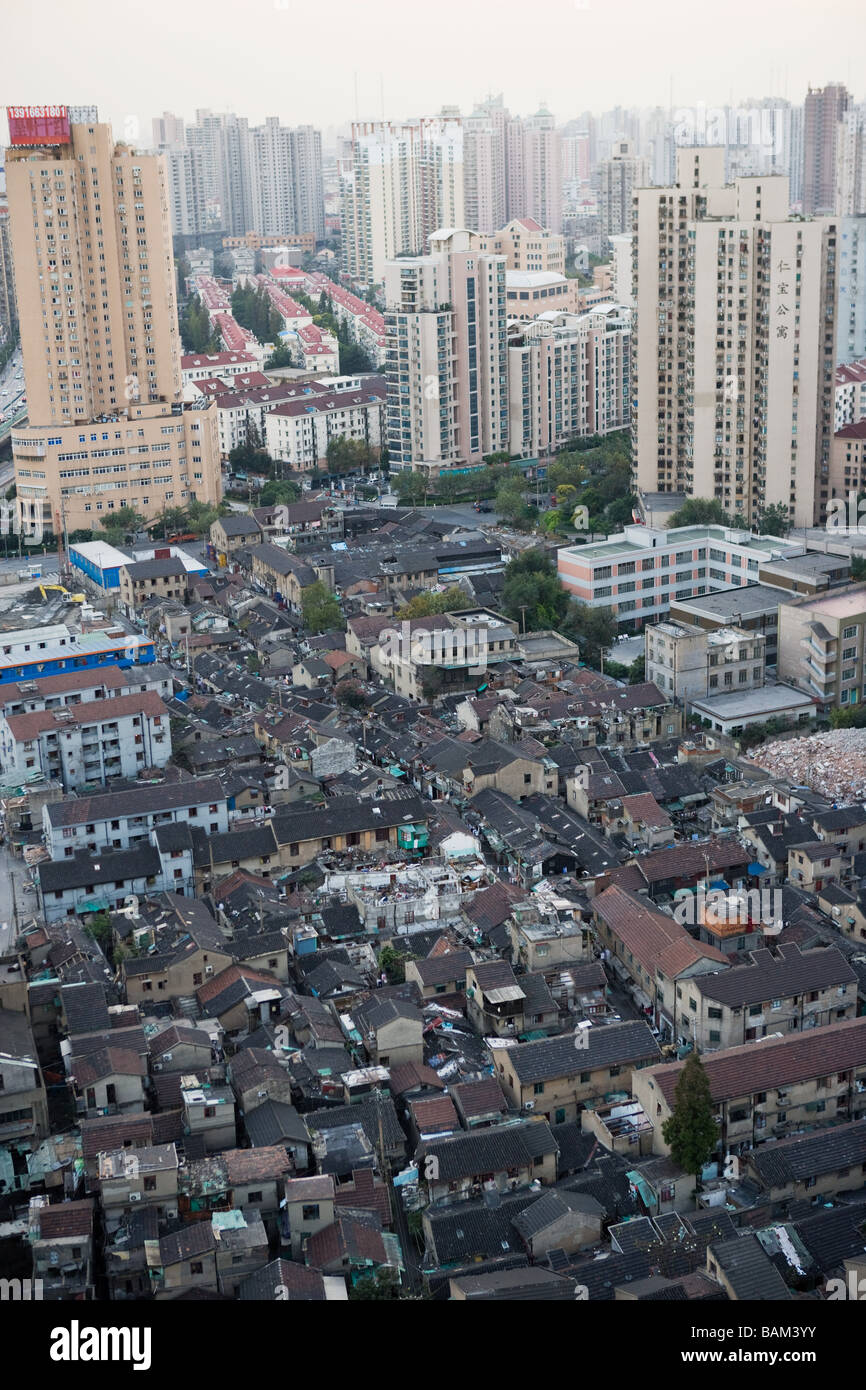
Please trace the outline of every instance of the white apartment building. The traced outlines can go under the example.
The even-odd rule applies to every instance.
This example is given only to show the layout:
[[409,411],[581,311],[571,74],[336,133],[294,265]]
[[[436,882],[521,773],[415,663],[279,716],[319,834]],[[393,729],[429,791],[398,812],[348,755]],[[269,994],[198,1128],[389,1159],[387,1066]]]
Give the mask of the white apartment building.
[[840,216],[854,216],[866,214],[866,105],[859,105],[846,111],[838,125],[836,139],[836,168],[837,188],[836,213]]
[[836,309],[836,363],[850,363],[866,357],[866,213],[839,217],[838,299]]
[[214,354],[188,354],[181,357],[182,378],[185,387],[197,381],[217,378],[229,383],[236,375],[247,375],[258,370],[258,360],[254,354],[243,352],[221,352]]
[[117,778],[135,779],[143,769],[164,767],[169,760],[172,749],[168,710],[156,692],[119,694],[107,699],[84,701],[77,705],[17,714],[0,711],[0,772],[6,785],[19,780],[24,783],[40,775],[47,780],[59,781],[67,793]]
[[565,273],[566,255],[565,237],[542,227],[531,217],[514,218],[508,225],[490,235],[481,235],[481,246],[484,251],[505,255],[507,271],[552,272],[561,276]]
[[406,123],[356,122],[352,126],[351,168],[344,168],[341,181],[343,254],[345,267],[350,276],[367,283],[382,282],[387,261],[401,255],[423,255],[430,235],[439,227],[461,227],[465,225],[463,158],[463,129],[458,119],[424,118]]
[[206,777],[178,783],[156,783],[113,792],[107,791],[84,797],[72,797],[43,806],[43,828],[45,844],[53,860],[69,857],[77,851],[104,848],[124,849],[149,840],[151,830],[164,823],[188,823],[210,834],[224,833],[229,830],[227,801],[217,777]]
[[618,304],[630,308],[634,307],[633,282],[633,236],[629,232],[609,237],[612,252],[613,270],[613,297]]
[[509,448],[512,455],[535,459],[549,454],[574,439],[628,427],[630,416],[631,313],[617,305],[601,305],[585,314],[555,313],[544,315],[522,326],[519,334],[510,338],[508,354],[509,415]]
[[858,422],[866,418],[866,357],[859,360],[847,361],[836,367],[835,381],[834,431],[840,431],[844,426]]
[[637,485],[644,491],[677,492],[719,500],[727,511],[754,518],[769,504],[782,504],[796,525],[811,525],[825,513],[833,417],[832,378],[834,364],[838,226],[832,219],[788,219],[788,181],[783,177],[740,178],[724,186],[724,148],[706,147],[677,150],[677,185],[669,188],[643,188],[636,191],[635,302],[637,332],[633,366],[633,454]]
[[500,96],[479,106],[463,121],[464,143],[464,189],[466,225],[486,236],[505,225],[508,215],[506,156],[506,128],[509,116]]
[[696,526],[665,529],[636,524],[626,526],[623,532],[602,542],[561,547],[556,558],[560,582],[575,598],[590,605],[613,608],[620,622],[641,626],[664,615],[672,603],[719,590],[756,583],[762,563],[804,554],[804,547],[795,542],[720,526]]
[[390,261],[385,266],[387,358],[387,444],[392,470],[427,464],[448,466],[481,465],[484,455],[508,448],[508,395],[506,329],[506,258],[481,252],[478,234],[446,227],[430,237],[430,255]]
[[621,139],[613,143],[610,158],[600,162],[597,168],[598,190],[598,208],[603,235],[609,238],[615,235],[630,234],[632,227],[632,202],[634,190],[649,183],[648,162],[636,153],[633,143],[629,140]]
[[171,227],[173,235],[198,235],[209,228],[200,152],[181,145],[165,149],[164,154],[166,165]]
[[367,378],[362,387],[341,387],[277,405],[265,415],[265,439],[267,451],[273,459],[287,464],[292,470],[309,471],[326,462],[329,441],[342,437],[367,443],[377,458],[383,443],[383,426],[386,396],[385,384],[381,378]]
[[687,707],[695,700],[718,694],[740,693],[761,688],[765,682],[765,635],[733,627],[723,627],[709,632],[698,625],[670,621],[649,625],[645,630],[646,680],[655,683],[659,689]]

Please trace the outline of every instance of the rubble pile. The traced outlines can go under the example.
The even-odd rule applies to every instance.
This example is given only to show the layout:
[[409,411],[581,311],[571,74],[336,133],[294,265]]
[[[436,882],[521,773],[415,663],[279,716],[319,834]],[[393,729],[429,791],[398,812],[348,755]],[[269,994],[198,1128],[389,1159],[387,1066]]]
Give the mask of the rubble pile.
[[770,741],[756,748],[750,760],[769,772],[794,784],[807,786],[834,800],[852,802],[866,799],[866,729],[842,729],[786,740]]

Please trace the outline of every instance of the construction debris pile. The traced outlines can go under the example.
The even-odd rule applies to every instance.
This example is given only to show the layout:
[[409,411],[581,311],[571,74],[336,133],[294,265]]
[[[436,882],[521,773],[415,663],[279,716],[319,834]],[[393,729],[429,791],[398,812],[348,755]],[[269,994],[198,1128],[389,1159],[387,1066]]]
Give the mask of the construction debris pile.
[[796,785],[808,786],[835,801],[854,802],[866,799],[866,729],[842,729],[786,740],[770,741],[756,748],[750,760],[774,775]]

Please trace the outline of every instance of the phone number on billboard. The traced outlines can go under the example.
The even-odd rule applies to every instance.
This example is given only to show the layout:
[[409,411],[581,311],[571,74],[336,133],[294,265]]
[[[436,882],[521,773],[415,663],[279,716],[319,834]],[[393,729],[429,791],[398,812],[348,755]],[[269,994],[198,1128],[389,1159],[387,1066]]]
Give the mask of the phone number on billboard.
[[7,114],[9,118],[18,119],[61,118],[66,116],[68,110],[65,106],[13,106],[7,108]]

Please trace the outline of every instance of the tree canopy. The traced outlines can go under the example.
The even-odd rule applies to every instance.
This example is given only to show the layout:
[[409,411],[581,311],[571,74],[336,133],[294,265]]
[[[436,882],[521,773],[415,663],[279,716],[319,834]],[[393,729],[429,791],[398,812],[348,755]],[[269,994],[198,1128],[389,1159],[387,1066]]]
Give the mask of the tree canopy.
[[333,629],[344,630],[345,622],[338,601],[328,590],[323,581],[317,580],[302,592],[302,612],[304,624],[312,633],[316,634]]
[[417,595],[399,609],[395,616],[399,619],[413,619],[455,611],[466,607],[468,603],[467,593],[458,585],[453,585],[443,592],[429,592]]
[[669,1145],[674,1162],[686,1171],[698,1175],[717,1147],[719,1131],[715,1121],[708,1076],[696,1049],[689,1055],[677,1081],[672,1112],[662,1127],[663,1140]]

